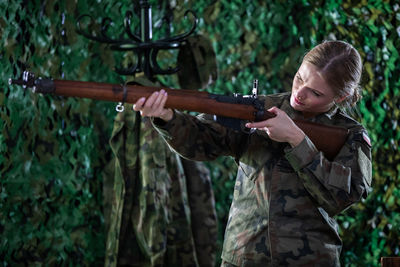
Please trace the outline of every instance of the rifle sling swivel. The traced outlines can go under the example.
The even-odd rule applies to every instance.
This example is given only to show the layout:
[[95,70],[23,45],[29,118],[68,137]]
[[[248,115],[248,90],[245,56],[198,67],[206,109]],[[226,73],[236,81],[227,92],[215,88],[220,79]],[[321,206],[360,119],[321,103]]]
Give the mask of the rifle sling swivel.
[[119,112],[123,112],[124,110],[124,104],[126,101],[127,96],[127,92],[126,83],[123,86],[122,84],[123,92],[122,101],[118,103],[118,105],[116,107],[116,111]]

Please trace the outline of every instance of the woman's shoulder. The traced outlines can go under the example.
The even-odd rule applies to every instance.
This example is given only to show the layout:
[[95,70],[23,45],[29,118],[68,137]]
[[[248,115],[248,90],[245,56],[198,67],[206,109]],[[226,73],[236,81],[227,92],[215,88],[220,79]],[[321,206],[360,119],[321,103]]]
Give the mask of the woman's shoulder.
[[336,124],[340,124],[338,125],[341,126],[345,127],[349,129],[356,128],[360,129],[364,129],[364,126],[357,120],[351,116],[346,113],[342,111],[338,111],[335,117]]
[[358,121],[346,113],[341,111],[336,115],[338,115],[336,119],[340,122],[336,125],[341,126],[347,128],[350,132],[353,135],[362,141],[365,141],[371,147],[371,143],[367,129]]

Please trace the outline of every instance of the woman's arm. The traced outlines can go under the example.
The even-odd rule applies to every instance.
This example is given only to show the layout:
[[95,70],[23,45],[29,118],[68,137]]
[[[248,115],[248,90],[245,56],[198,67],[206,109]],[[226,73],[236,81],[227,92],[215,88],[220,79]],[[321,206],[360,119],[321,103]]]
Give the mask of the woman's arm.
[[352,129],[345,144],[333,161],[329,161],[314,145],[310,139],[295,125],[285,112],[275,107],[268,110],[277,116],[266,121],[254,123],[248,123],[246,127],[254,127],[265,131],[270,138],[278,142],[286,142],[292,145],[285,150],[287,159],[296,172],[307,190],[317,203],[322,207],[331,215],[335,215],[354,203],[365,197],[370,189],[372,172],[371,161],[371,147],[368,141],[367,133],[361,126]]
[[330,216],[336,215],[354,203],[367,196],[371,186],[372,173],[371,160],[371,146],[365,138],[366,131],[359,126],[355,129],[351,129],[349,136],[345,144],[333,161],[330,161],[325,158],[322,152],[318,151],[307,137],[297,146],[286,150],[286,157],[299,176],[307,190],[319,205],[327,211]]
[[238,148],[238,140],[241,135],[237,132],[213,122],[177,111],[164,108],[168,95],[163,91],[152,93],[148,99],[142,98],[137,101],[134,107],[135,111],[140,111],[142,116],[147,116],[152,117],[153,124],[157,130],[168,144],[173,149],[182,156],[189,159],[202,161],[213,160],[219,156],[224,155],[236,156],[236,152]]

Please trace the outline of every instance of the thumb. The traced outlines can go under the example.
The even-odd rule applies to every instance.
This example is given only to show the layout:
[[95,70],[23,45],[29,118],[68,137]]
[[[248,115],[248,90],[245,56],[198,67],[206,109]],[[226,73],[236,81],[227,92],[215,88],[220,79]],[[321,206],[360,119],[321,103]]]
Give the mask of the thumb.
[[280,110],[278,107],[274,106],[270,108],[269,107],[268,111],[276,115],[278,115],[278,114]]

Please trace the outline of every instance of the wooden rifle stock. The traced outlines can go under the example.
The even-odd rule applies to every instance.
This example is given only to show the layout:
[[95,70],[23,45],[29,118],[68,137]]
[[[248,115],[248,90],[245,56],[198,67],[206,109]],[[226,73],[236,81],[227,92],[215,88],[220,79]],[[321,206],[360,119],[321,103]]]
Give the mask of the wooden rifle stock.
[[[165,107],[174,109],[192,111],[220,116],[252,121],[261,121],[274,117],[274,114],[264,110],[263,103],[255,98],[236,97],[234,96],[230,97],[192,90],[163,88],[134,85],[122,85],[107,83],[74,81],[45,79],[35,79],[32,73],[27,73],[23,80],[16,80],[10,79],[8,84],[15,84],[27,87],[32,87],[34,92],[39,93],[50,93],[61,96],[85,98],[115,102],[130,103],[134,103],[141,97],[149,97],[153,92],[163,89],[168,93],[168,99]],[[335,157],[345,142],[348,134],[348,130],[341,127],[329,126],[302,120],[293,120],[296,124],[312,141],[318,150],[322,151],[327,158],[331,160]]]

